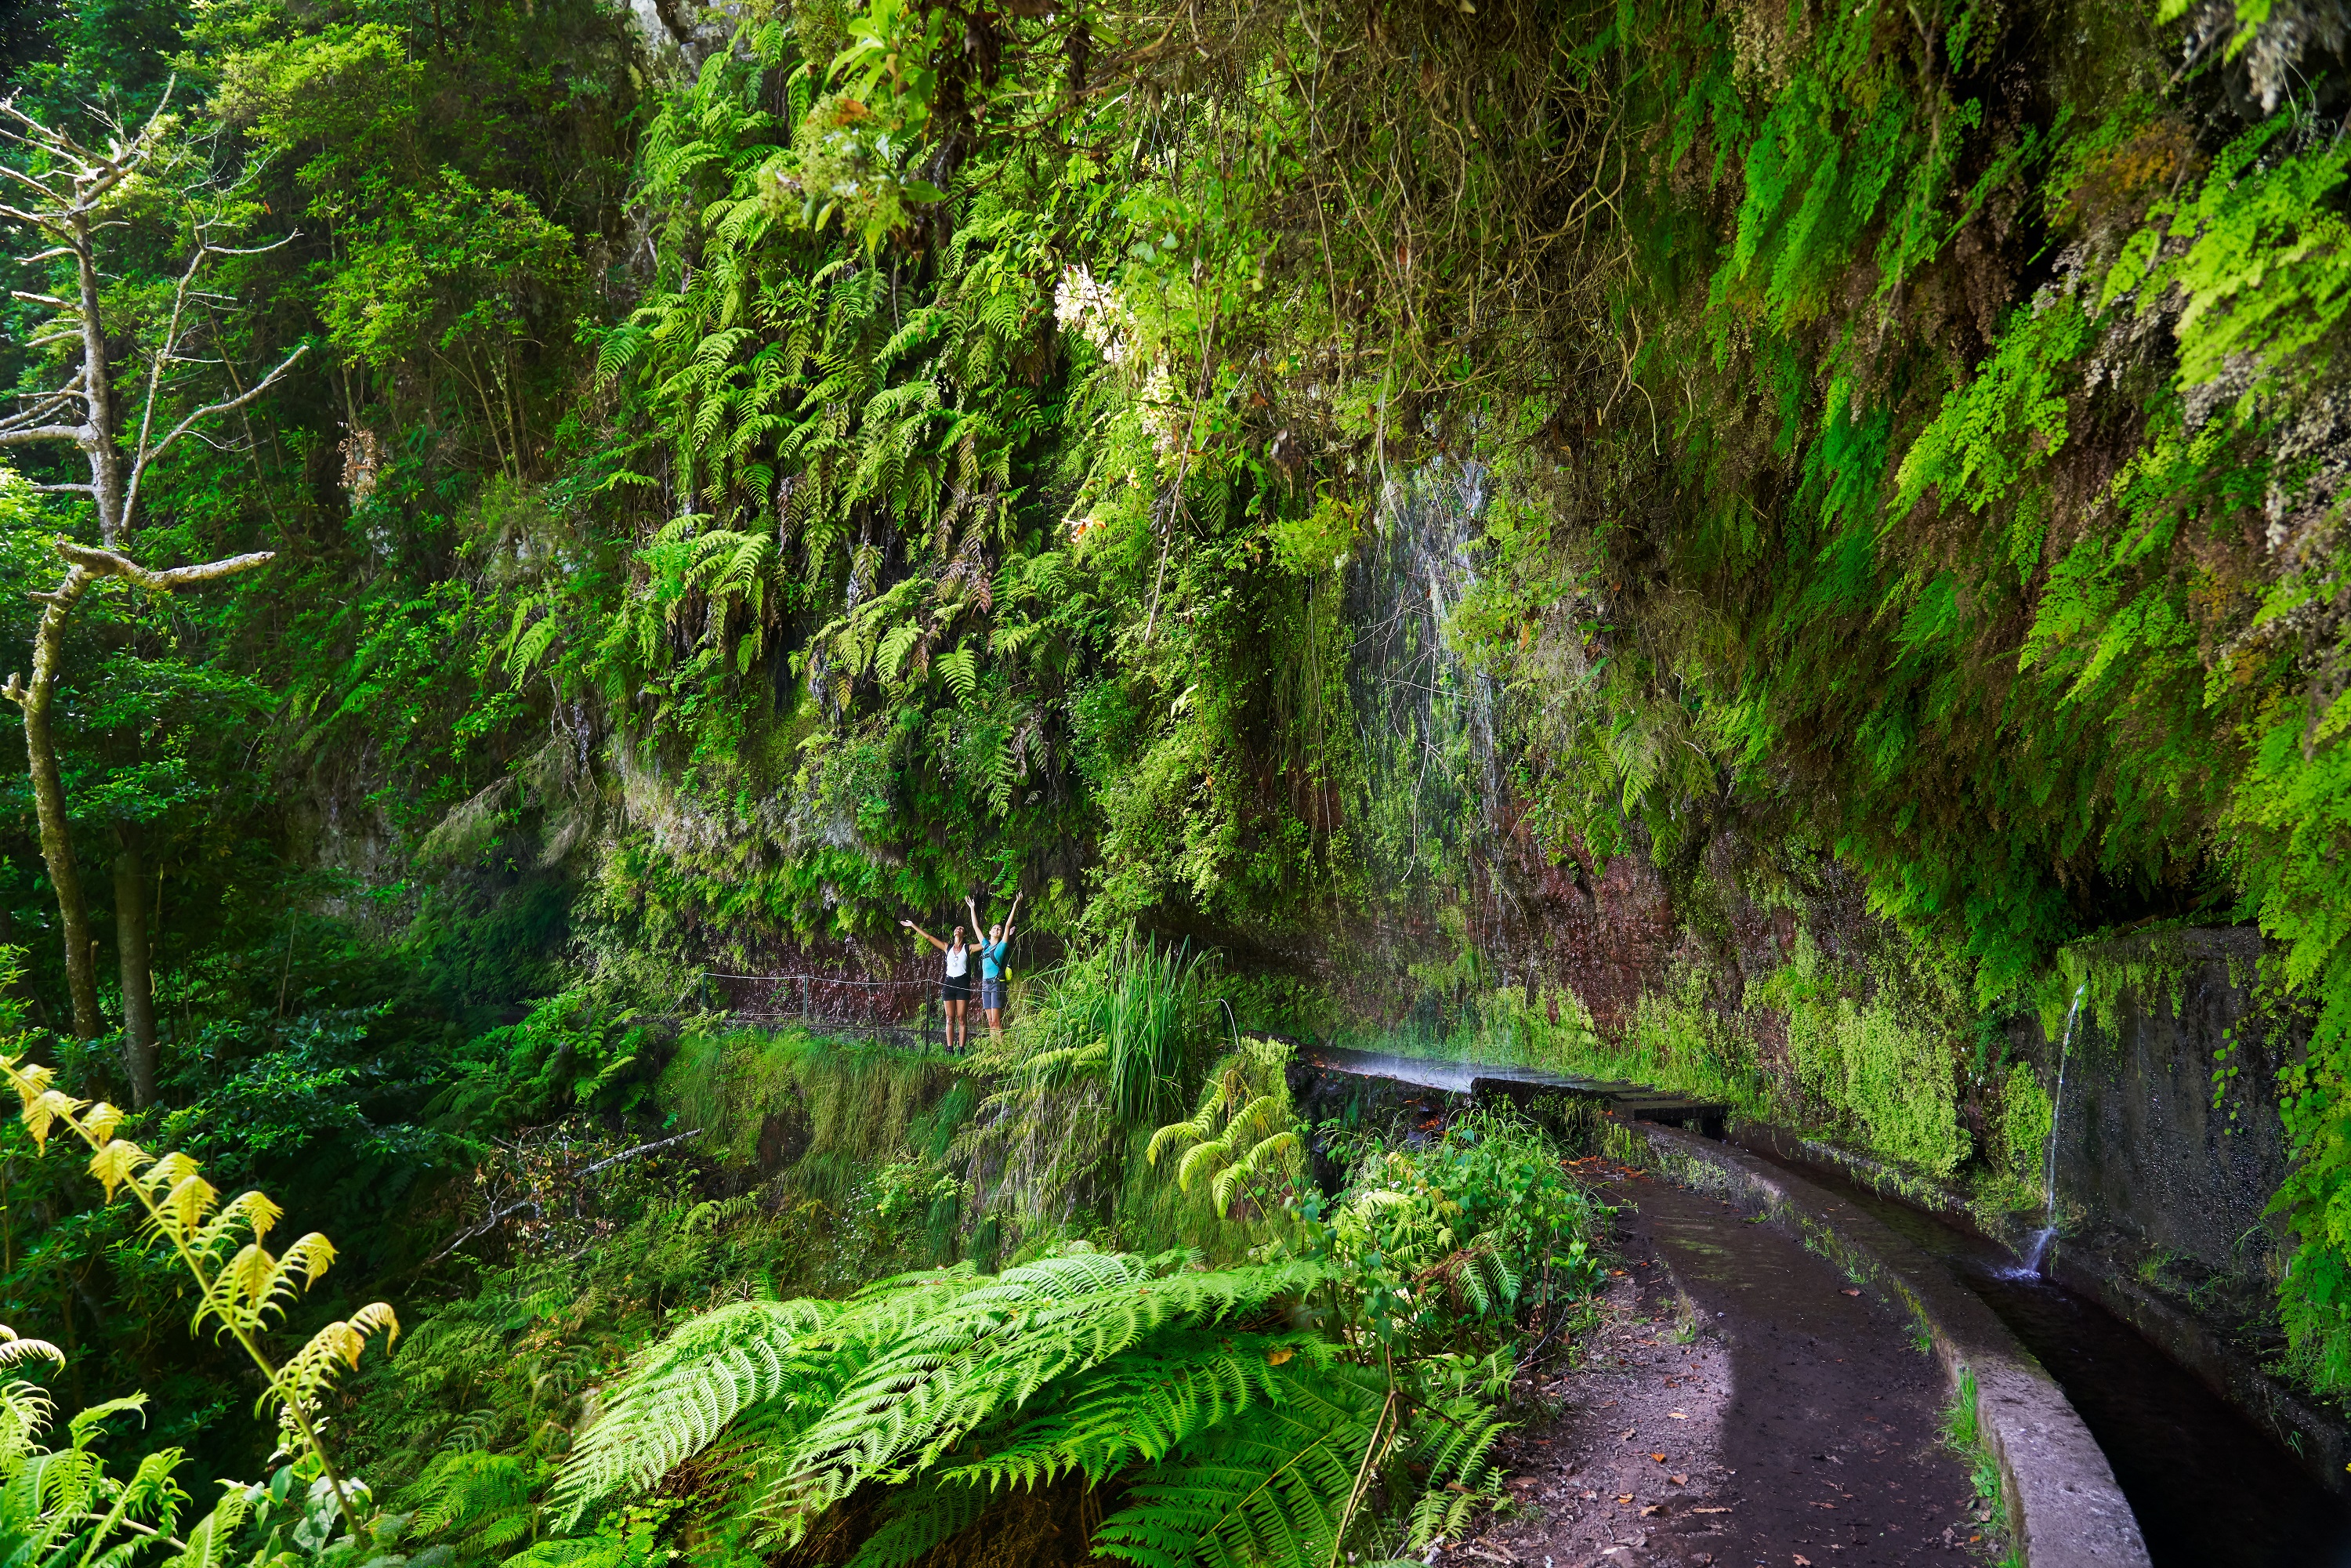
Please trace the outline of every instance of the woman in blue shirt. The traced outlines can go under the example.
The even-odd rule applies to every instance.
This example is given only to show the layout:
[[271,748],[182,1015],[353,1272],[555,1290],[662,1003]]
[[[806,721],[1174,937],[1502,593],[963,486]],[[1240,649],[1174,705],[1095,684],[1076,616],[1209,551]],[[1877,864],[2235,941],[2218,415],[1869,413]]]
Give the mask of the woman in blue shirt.
[[[982,964],[980,1000],[992,1037],[1002,1035],[1001,1015],[1006,1004],[1006,958],[1020,897],[1017,891],[1004,924],[989,929],[986,939],[977,946]],[[975,902],[967,896],[967,905],[975,931],[982,928]]]

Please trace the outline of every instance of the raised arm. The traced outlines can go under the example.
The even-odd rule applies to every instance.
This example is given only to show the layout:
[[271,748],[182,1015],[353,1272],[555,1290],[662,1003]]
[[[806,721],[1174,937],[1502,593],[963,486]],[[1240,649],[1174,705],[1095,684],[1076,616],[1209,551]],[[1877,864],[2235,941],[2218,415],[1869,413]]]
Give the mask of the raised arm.
[[1002,940],[1008,944],[1014,935],[1015,924],[1022,894],[1017,889],[1010,909],[1004,924]]
[[973,932],[975,942],[985,943],[987,928],[977,914],[976,902],[971,894],[967,893],[967,909],[971,924],[969,929]]
[[922,928],[910,919],[902,919],[901,923],[903,926],[914,932],[927,941],[935,948],[943,953],[948,950],[946,944]]

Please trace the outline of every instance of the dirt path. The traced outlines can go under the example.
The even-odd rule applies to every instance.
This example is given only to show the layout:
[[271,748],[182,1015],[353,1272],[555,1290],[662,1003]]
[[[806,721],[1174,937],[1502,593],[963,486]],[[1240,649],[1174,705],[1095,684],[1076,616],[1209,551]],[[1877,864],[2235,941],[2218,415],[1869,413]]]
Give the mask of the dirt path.
[[[1792,1239],[1718,1201],[1646,1176],[1619,1174],[1620,1246],[1630,1265],[1604,1299],[1604,1326],[1590,1344],[1585,1364],[1540,1390],[1559,1413],[1529,1419],[1505,1440],[1498,1459],[1510,1471],[1515,1513],[1431,1559],[1444,1564],[1511,1563],[1561,1568],[1669,1564],[1703,1568],[1871,1568],[1988,1561],[1976,1499],[1961,1462],[1938,1437],[1944,1397],[1935,1365],[1912,1343],[1907,1323]],[[1686,1317],[1676,1280],[1698,1313]]]

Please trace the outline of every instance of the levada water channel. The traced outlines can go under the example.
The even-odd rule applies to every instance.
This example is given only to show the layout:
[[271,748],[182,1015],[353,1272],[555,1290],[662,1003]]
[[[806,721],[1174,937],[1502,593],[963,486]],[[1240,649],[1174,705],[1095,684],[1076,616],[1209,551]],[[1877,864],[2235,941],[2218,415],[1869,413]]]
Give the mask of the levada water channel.
[[[1954,1222],[1861,1186],[1814,1160],[1784,1157],[1784,1145],[1745,1136],[1733,1125],[1730,1143],[1879,1219],[1981,1299],[2057,1383],[2105,1454],[2137,1520],[2154,1568],[2285,1568],[2289,1565],[2351,1565],[2351,1507],[2318,1485],[2293,1453],[2235,1406],[2105,1308],[2049,1278],[2043,1256],[2032,1260]],[[1510,1085],[1596,1088],[1622,1105],[1707,1133],[1721,1131],[1719,1112],[1628,1084],[1594,1085],[1530,1070],[1379,1052],[1322,1049],[1307,1051],[1311,1070],[1468,1097]],[[2037,1235],[2024,1250],[2045,1255],[2048,1239]]]

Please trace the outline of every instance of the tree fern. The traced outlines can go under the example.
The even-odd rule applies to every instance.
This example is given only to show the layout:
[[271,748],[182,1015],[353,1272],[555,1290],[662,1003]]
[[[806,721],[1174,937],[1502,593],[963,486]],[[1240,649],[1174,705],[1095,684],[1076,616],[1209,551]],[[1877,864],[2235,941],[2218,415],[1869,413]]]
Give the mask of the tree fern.
[[575,1448],[551,1494],[551,1507],[558,1517],[574,1521],[586,1506],[622,1482],[647,1485],[709,1444],[747,1407],[784,1395],[790,1381],[804,1370],[803,1343],[838,1318],[841,1309],[827,1301],[746,1301],[724,1307],[692,1320],[651,1350]]
[[906,1568],[977,1521],[991,1501],[991,1493],[971,1486],[915,1482],[893,1496],[887,1519],[850,1560],[848,1568]]
[[[763,1478],[753,1507],[779,1542],[799,1541],[820,1514],[869,1481],[902,1479],[934,1469],[965,1439],[1055,1387],[1056,1408],[1015,1437],[1002,1467],[969,1460],[956,1472],[976,1481],[1035,1479],[1076,1469],[1105,1473],[1122,1453],[1159,1451],[1247,1405],[1264,1386],[1249,1358],[1284,1364],[1319,1360],[1297,1342],[1228,1333],[1215,1344],[1176,1336],[1246,1321],[1319,1283],[1321,1269],[1303,1261],[1217,1272],[1184,1270],[1184,1257],[1085,1253],[1028,1264],[990,1280],[959,1270],[905,1276],[870,1287],[848,1304],[742,1302],[695,1319],[648,1354],[575,1450],[555,1487],[556,1513],[572,1523],[617,1484],[645,1485],[728,1434]],[[1085,1376],[1148,1343],[1152,1354],[1115,1375]]]
[[1158,1337],[1133,1353],[1113,1358],[1070,1383],[1052,1407],[996,1440],[983,1458],[939,1472],[940,1479],[990,1487],[1047,1483],[1073,1469],[1097,1486],[1131,1463],[1159,1461],[1182,1443],[1249,1408],[1277,1399],[1277,1368],[1295,1362],[1301,1369],[1327,1366],[1337,1354],[1329,1342],[1311,1334],[1240,1335],[1189,1331]]
[[1384,1378],[1370,1369],[1341,1365],[1277,1373],[1279,1397],[1247,1421],[1219,1426],[1134,1483],[1130,1505],[1107,1519],[1095,1536],[1099,1551],[1147,1568],[1249,1568],[1266,1563],[1327,1564],[1339,1551],[1342,1524],[1367,1471],[1376,1469],[1385,1447],[1390,1404]]

